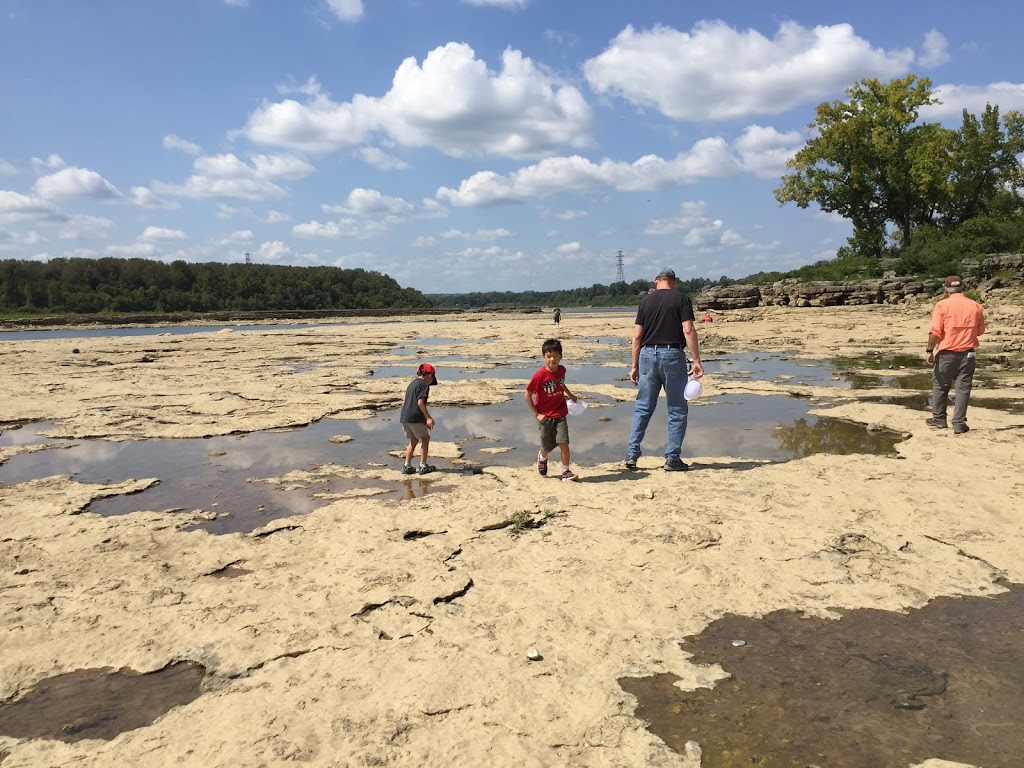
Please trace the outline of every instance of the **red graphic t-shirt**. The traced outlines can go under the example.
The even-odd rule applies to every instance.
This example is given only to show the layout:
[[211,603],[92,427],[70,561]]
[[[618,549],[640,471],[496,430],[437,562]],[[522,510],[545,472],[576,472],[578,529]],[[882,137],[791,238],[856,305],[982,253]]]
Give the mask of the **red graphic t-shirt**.
[[545,366],[536,372],[527,387],[527,391],[532,395],[536,407],[539,413],[550,418],[561,418],[567,416],[567,407],[563,387],[566,371],[564,366],[559,365],[557,371],[553,373]]

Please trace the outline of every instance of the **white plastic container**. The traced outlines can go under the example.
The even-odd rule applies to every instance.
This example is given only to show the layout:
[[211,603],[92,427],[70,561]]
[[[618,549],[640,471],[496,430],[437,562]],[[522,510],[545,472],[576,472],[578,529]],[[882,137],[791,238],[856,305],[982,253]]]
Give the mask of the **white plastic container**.
[[567,404],[568,414],[574,416],[580,415],[587,409],[587,403],[581,400],[574,402],[568,399]]

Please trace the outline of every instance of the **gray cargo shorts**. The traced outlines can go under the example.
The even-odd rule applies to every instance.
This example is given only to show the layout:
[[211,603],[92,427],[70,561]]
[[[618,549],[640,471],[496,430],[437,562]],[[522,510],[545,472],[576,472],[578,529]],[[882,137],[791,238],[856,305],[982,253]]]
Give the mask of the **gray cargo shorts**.
[[546,454],[553,450],[557,445],[569,443],[569,431],[566,417],[555,419],[546,416],[544,423],[538,423],[541,440],[541,449]]

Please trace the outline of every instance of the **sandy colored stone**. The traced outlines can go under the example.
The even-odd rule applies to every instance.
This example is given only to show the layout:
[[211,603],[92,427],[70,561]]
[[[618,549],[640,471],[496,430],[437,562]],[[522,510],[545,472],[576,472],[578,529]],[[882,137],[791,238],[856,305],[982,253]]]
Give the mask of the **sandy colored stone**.
[[[777,465],[744,457],[697,456],[689,473],[660,473],[658,457],[643,456],[638,475],[613,464],[583,464],[581,484],[539,477],[533,467],[487,468],[480,474],[444,473],[450,492],[401,501],[373,496],[333,499],[309,515],[274,521],[247,535],[186,531],[196,515],[148,512],[108,518],[84,511],[92,499],[145,489],[152,478],[113,485],[82,483],[63,475],[0,487],[0,700],[21,695],[44,678],[78,669],[108,667],[153,671],[177,660],[196,660],[209,668],[203,697],[113,741],[21,741],[0,735],[4,766],[259,765],[673,766],[699,768],[699,744],[673,754],[632,715],[637,702],[618,687],[617,677],[672,672],[683,688],[714,686],[724,672],[692,665],[677,643],[728,611],[756,617],[781,608],[834,618],[836,609],[907,610],[940,595],[993,595],[1000,579],[1024,581],[1024,527],[1021,516],[1024,417],[972,407],[968,436],[928,431],[919,412],[877,402],[877,392],[819,412],[911,434],[897,446],[899,457],[818,455]],[[431,409],[520,398],[526,380],[486,376],[510,360],[532,368],[551,329],[546,315],[450,317],[178,336],[80,339],[75,357],[66,341],[0,342],[0,362],[9,382],[0,421],[57,420],[52,435],[113,439],[199,436],[302,425],[321,418],[366,418],[399,405],[417,359],[392,353],[398,340],[453,339],[451,344],[423,346],[443,382],[431,392]],[[713,328],[699,328],[705,357],[743,351],[784,351],[815,359],[876,351],[920,355],[931,304],[814,310],[767,309],[717,316]],[[565,314],[560,330],[570,372],[608,349],[588,338],[629,338],[633,313]],[[710,376],[691,418],[716,394],[837,395],[826,387]],[[402,477],[395,467],[326,465],[262,480],[286,487],[306,487],[327,476],[391,480]],[[986,354],[1024,341],[1021,306],[997,295],[990,307]],[[633,388],[614,385],[574,386],[575,392],[629,401]],[[1024,375],[1012,373],[993,391],[1020,398]],[[235,579],[215,579],[214,571],[240,561],[249,572]],[[409,377],[370,374],[383,364],[409,365]],[[465,360],[482,372],[454,378]],[[533,521],[512,536],[512,519]],[[540,649],[541,662],[526,658],[528,648]],[[284,374],[298,360],[309,367]],[[1022,365],[1010,350],[1008,368]]]
[[[464,453],[458,445],[452,442],[431,440],[429,446],[429,454],[428,458],[446,459],[448,460],[464,458]],[[404,458],[405,454],[405,448],[388,451],[389,455],[398,458]],[[418,445],[416,451],[416,457],[420,454]]]

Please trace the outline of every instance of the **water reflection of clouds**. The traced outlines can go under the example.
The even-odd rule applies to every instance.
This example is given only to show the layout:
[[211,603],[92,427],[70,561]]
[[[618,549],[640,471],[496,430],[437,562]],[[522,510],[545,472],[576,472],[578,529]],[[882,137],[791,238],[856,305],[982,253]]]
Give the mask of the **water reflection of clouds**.
[[55,426],[53,422],[39,422],[24,425],[17,428],[7,429],[0,431],[0,446],[5,446],[24,445],[38,443],[48,442],[47,438],[39,434]]
[[[48,450],[12,457],[0,470],[0,481],[10,483],[57,474],[72,474],[84,482],[120,482],[131,478],[158,477],[162,484],[136,497],[123,497],[98,506],[117,514],[141,509],[196,508],[227,510],[257,524],[290,514],[302,514],[326,502],[309,498],[312,492],[286,492],[264,483],[246,483],[247,478],[266,478],[330,463],[359,468],[372,462],[398,468],[388,452],[406,445],[397,409],[387,409],[365,420],[326,419],[300,429],[191,440],[151,440],[122,443],[85,439],[64,450]],[[691,407],[683,457],[709,459],[717,457],[780,461],[792,458],[780,441],[776,426],[790,427],[803,417],[813,428],[815,417],[808,417],[810,401],[777,396],[742,395],[726,398],[705,398]],[[523,402],[520,389],[508,402],[465,408],[438,405],[431,409],[438,423],[431,436],[437,441],[460,443],[469,461],[485,466],[530,466],[540,442],[536,422]],[[634,408],[631,401],[607,405],[603,397],[585,398],[606,405],[569,420],[573,463],[580,468],[623,459]],[[745,371],[758,379],[792,375],[810,383],[828,382],[835,387],[832,370],[779,358],[748,354],[709,359],[708,369],[725,379]],[[623,369],[618,364],[569,366],[569,382],[585,393],[587,385],[610,383],[622,385]],[[646,456],[661,456],[665,449],[667,408],[662,398],[643,441]],[[518,365],[476,367],[481,361],[466,362],[485,377],[526,381],[539,364],[534,359]],[[42,433],[54,424],[40,423],[0,433],[0,446],[51,443]],[[503,454],[483,454],[479,449],[498,446],[516,449]],[[332,444],[328,440],[341,432],[353,438],[346,444]],[[410,377],[408,366],[395,367],[396,376]],[[405,495],[410,487],[395,482],[395,493]],[[621,354],[622,348],[609,346],[609,351]],[[219,521],[203,527],[229,526]],[[412,493],[428,491],[416,484]]]
[[[90,467],[112,461],[126,449],[126,444],[92,440],[73,442],[65,442],[53,443],[50,449],[12,456],[4,465],[0,466],[0,482],[15,483],[33,479],[55,475],[78,475],[86,471]],[[32,440],[22,444],[34,444],[39,441]]]

